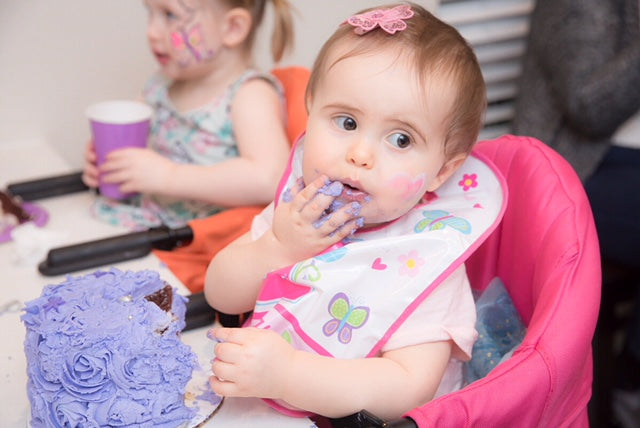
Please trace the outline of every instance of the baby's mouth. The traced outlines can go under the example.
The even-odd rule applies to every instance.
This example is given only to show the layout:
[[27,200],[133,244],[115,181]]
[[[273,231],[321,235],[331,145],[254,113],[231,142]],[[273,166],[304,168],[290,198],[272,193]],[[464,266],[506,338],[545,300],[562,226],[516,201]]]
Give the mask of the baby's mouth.
[[363,191],[358,188],[345,183],[343,183],[343,190],[339,198],[347,201],[362,202],[366,201],[369,197],[367,193]]
[[365,192],[358,188],[350,184],[339,181],[331,181],[327,180],[326,184],[318,190],[318,192],[335,198],[328,209],[326,210],[325,214],[328,214],[337,210],[343,206],[352,203],[357,203],[358,207],[361,207],[361,203],[367,202],[370,200],[370,196]]

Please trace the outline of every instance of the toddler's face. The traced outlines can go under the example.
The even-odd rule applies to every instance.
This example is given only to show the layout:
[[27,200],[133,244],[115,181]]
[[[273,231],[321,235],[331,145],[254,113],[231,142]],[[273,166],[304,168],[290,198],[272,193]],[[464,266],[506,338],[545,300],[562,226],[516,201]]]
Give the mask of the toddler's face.
[[432,78],[428,88],[420,88],[416,76],[404,57],[396,52],[377,51],[373,53],[354,56],[343,59],[329,67],[309,100],[309,115],[307,131],[304,142],[303,175],[307,184],[323,173],[332,181],[341,181],[345,186],[344,199],[363,201],[361,214],[367,226],[388,222],[403,215],[418,203],[426,191],[433,191],[448,178],[462,161],[463,157],[447,161],[444,154],[444,142],[453,93],[443,78]]
[[222,45],[220,31],[225,11],[219,1],[183,0],[143,0],[148,12],[147,35],[150,47],[164,74],[173,79],[178,80],[191,77],[196,77],[209,71],[213,60]]

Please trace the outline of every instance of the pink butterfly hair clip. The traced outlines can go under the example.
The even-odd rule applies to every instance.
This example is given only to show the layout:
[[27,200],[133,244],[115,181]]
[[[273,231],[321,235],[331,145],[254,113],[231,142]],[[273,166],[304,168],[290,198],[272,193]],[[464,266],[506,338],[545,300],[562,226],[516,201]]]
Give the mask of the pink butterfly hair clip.
[[409,5],[400,5],[389,9],[377,9],[352,16],[345,22],[355,27],[355,34],[362,35],[374,29],[378,26],[388,33],[393,34],[398,31],[403,31],[407,26],[405,20],[410,18],[415,14]]

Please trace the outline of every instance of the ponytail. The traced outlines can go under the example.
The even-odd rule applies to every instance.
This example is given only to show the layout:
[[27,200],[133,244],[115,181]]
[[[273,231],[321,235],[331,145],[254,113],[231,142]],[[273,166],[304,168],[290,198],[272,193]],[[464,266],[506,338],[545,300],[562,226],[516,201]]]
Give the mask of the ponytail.
[[[293,26],[292,7],[289,0],[269,0],[273,3],[274,23],[274,27],[271,42],[271,52],[274,62],[279,62],[287,51],[293,47],[293,43],[294,33]],[[253,47],[257,31],[262,22],[268,0],[222,0],[231,8],[239,7],[249,11],[252,18],[252,27],[249,32],[246,43],[249,49]]]
[[274,7],[274,28],[271,43],[271,51],[274,62],[279,62],[287,51],[292,48],[294,35],[293,27],[292,8],[288,0],[271,0]]

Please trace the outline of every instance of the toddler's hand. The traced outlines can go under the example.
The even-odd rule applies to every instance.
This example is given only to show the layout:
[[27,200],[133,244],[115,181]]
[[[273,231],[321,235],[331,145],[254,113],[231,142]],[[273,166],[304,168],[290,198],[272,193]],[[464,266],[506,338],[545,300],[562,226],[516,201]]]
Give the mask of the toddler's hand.
[[231,396],[254,397],[278,399],[282,398],[295,352],[294,348],[275,332],[256,328],[217,328],[212,331],[214,337],[221,342],[215,345],[215,358],[212,364],[212,370],[214,374],[210,379],[210,384],[214,392],[222,396]]
[[172,171],[176,165],[169,159],[147,148],[127,148],[116,150],[109,154],[106,160],[100,167],[104,183],[119,183],[121,192],[163,193],[172,178]]
[[294,260],[301,260],[315,255],[343,239],[362,226],[363,220],[359,215],[361,207],[358,201],[344,204],[337,204],[337,197],[342,191],[341,183],[335,182],[327,186],[328,178],[322,175],[302,189],[294,188],[287,191],[275,209],[272,230],[273,234]]
[[86,147],[84,155],[84,159],[85,161],[83,171],[82,180],[88,187],[95,188],[99,185],[99,171],[96,162],[97,159],[93,144],[93,141],[89,141]]

